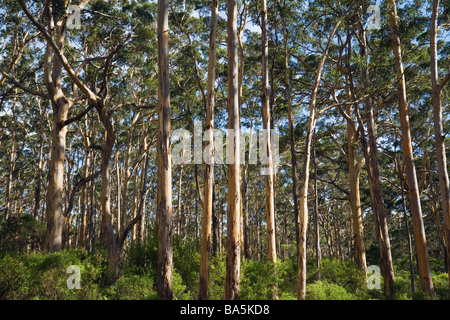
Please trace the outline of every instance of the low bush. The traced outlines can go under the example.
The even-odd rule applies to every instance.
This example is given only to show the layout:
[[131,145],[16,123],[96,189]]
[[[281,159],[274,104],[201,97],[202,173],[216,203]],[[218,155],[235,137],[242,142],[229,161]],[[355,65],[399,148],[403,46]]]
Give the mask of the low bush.
[[[35,253],[20,256],[8,255],[4,256],[0,261],[0,299],[61,299],[65,300],[74,299],[96,299],[100,298],[99,289],[105,265],[97,259],[103,254],[91,255],[74,250],[64,250],[57,253]],[[74,265],[80,269],[80,289],[68,289],[68,279],[75,275],[73,271],[68,270],[68,267]]]
[[318,271],[320,274],[320,280],[325,280],[329,283],[333,283],[344,288],[349,292],[357,294],[361,292],[365,292],[367,288],[364,272],[356,268],[355,263],[351,261],[347,261],[343,262],[338,260],[323,259],[320,270]]
[[319,280],[306,286],[306,299],[309,300],[354,300],[357,298],[352,294],[350,293],[343,287],[333,283],[329,283],[328,281],[324,280]]

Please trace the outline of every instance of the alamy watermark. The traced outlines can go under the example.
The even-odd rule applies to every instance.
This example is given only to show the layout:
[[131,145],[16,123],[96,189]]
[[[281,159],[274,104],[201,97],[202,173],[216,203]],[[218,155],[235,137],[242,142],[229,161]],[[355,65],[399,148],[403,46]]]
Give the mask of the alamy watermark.
[[381,27],[381,11],[379,6],[377,5],[370,5],[367,9],[366,13],[370,14],[370,15],[367,21],[367,29],[372,30],[379,30]]
[[81,27],[81,10],[79,6],[75,5],[70,5],[67,10],[67,14],[69,14],[69,16],[67,20],[66,25],[68,29],[80,29]]
[[67,288],[72,290],[73,289],[81,289],[81,272],[79,266],[75,265],[70,265],[66,270],[66,274],[71,274],[68,278],[66,282]]
[[381,271],[379,266],[375,265],[370,265],[367,269],[367,275],[368,275],[366,284],[368,289],[380,289],[381,285]]
[[[273,129],[250,130],[230,129],[225,130],[215,129],[210,129],[203,132],[201,122],[194,122],[194,134],[185,129],[177,129],[172,132],[172,146],[171,151],[173,164],[177,165],[182,164],[200,164],[204,163],[209,164],[244,164],[245,161],[246,149],[248,153],[248,164],[257,164],[259,159],[262,175],[271,175],[276,173],[279,161],[279,134]],[[235,154],[235,144],[239,142],[239,154]],[[203,142],[209,142],[213,140],[214,144],[208,144],[203,149]],[[270,159],[272,163],[272,171],[269,167]],[[192,137],[194,141],[192,150]],[[270,145],[270,150],[265,146]]]

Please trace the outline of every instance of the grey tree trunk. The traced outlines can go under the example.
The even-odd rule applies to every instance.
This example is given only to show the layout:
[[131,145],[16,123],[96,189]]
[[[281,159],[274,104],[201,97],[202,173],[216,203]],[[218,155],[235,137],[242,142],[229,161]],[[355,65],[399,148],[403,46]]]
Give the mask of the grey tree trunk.
[[316,108],[316,100],[323,68],[332,40],[341,22],[338,22],[334,27],[329,36],[327,44],[320,60],[316,73],[314,88],[311,95],[309,109],[310,113],[308,121],[304,152],[304,161],[302,171],[302,177],[300,186],[299,221],[299,236],[297,240],[298,252],[298,281],[297,298],[300,300],[305,300],[306,296],[306,240],[308,221],[308,192],[310,168],[311,150],[312,138],[316,123],[316,116],[317,112]]
[[450,285],[450,201],[450,184],[447,166],[447,162],[445,148],[445,134],[443,126],[443,112],[441,104],[441,93],[443,86],[439,82],[438,58],[437,47],[437,25],[439,4],[440,0],[433,0],[430,28],[430,47],[432,95],[434,128],[435,135],[436,151],[440,189],[442,201],[442,206],[444,225],[447,262],[446,268],[449,274],[449,287]]
[[170,108],[169,75],[168,18],[168,0],[158,0],[158,33],[157,31],[158,39],[158,141],[157,145],[158,163],[158,184],[157,207],[158,241],[157,290],[158,298],[168,300],[172,299],[172,284],[173,256],[172,237],[173,233],[172,226],[172,184],[171,149],[171,113]]
[[206,147],[209,151],[208,157],[205,160],[204,187],[202,231],[201,250],[200,274],[199,295],[199,300],[205,300],[209,298],[209,286],[210,264],[212,239],[211,236],[211,225],[213,213],[214,171],[214,135],[213,131],[214,127],[214,90],[215,78],[216,56],[216,37],[218,14],[218,9],[219,5],[218,0],[213,0],[211,10],[210,34],[208,76],[206,106],[206,130],[205,134],[207,140]]
[[241,222],[240,215],[241,194],[240,187],[240,125],[239,102],[238,77],[237,27],[237,0],[227,0],[227,11],[228,59],[228,128],[232,131],[233,137],[230,137],[228,142],[233,146],[229,148],[230,155],[229,159],[232,163],[228,164],[228,187],[227,230],[227,255],[226,270],[225,293],[225,300],[233,300],[239,298],[240,264],[240,253],[241,249],[240,236],[240,226]]

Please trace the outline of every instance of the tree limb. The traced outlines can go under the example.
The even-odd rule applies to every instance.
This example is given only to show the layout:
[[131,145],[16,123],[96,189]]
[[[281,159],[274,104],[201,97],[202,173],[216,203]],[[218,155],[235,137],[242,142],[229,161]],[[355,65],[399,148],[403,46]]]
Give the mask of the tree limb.
[[49,99],[49,95],[44,92],[39,90],[36,90],[29,88],[16,80],[11,76],[4,71],[0,69],[0,71],[3,75],[6,80],[24,91],[33,95],[39,96],[43,98]]
[[89,89],[78,77],[75,72],[71,67],[69,62],[65,56],[58,47],[51,35],[49,35],[46,29],[42,24],[38,22],[28,9],[24,1],[25,0],[17,0],[20,6],[26,15],[29,19],[38,29],[42,33],[45,38],[47,42],[51,47],[56,55],[59,59],[64,68],[70,77],[74,82],[83,92],[91,101],[96,102],[99,98],[96,94]]

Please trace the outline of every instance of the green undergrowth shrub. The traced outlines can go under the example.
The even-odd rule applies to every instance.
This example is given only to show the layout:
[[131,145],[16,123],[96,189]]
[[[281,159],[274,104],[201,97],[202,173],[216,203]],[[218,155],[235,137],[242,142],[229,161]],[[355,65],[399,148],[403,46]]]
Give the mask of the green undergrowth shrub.
[[450,299],[449,278],[448,273],[440,273],[442,274],[432,276],[434,288],[435,288],[436,299],[443,300],[448,300]]
[[309,300],[356,300],[356,296],[349,292],[343,287],[333,283],[331,283],[326,280],[319,280],[311,284],[307,284],[306,289],[306,299]]
[[[173,263],[174,267],[173,274],[173,298],[179,300],[196,299],[198,295],[198,287],[200,263],[200,255],[198,252],[198,243],[195,241],[181,241],[175,237],[173,244]],[[156,277],[158,250],[158,244],[157,235],[154,233],[142,243],[133,244],[124,250],[124,257],[122,260],[122,273],[124,280],[129,277],[138,276],[146,280],[139,280],[145,283],[146,287],[152,287],[153,292],[147,291],[137,294],[147,296],[151,299],[156,297],[156,291],[155,287],[157,281]],[[120,294],[116,294],[115,297],[120,298]],[[146,281],[151,278],[151,282]]]
[[284,260],[279,260],[275,263],[268,261],[261,261],[243,260],[241,271],[240,299],[247,300],[269,300],[275,297],[285,300],[293,299],[295,296],[295,289],[292,285],[291,279],[295,278],[294,268],[291,259],[282,259]]
[[[100,249],[90,253],[79,250],[66,250],[56,253],[12,253],[0,252],[0,299],[40,299],[45,300],[62,299],[80,299],[137,300],[156,299],[157,237],[150,237],[142,244],[135,244],[124,249],[121,261],[121,272],[117,283],[108,287],[104,287],[104,278],[107,267],[107,259],[105,251]],[[385,297],[383,291],[383,278],[380,276],[380,289],[367,289],[363,272],[357,269],[354,263],[327,259],[323,259],[320,270],[315,267],[315,263],[313,259],[307,261],[307,299],[312,300],[386,299],[399,300],[424,300],[429,298],[420,289],[420,282],[416,273],[416,293],[411,293],[409,271],[396,267],[395,272],[395,295],[389,298]],[[274,264],[267,261],[241,260],[240,281],[240,300],[264,300],[271,299],[275,296],[280,300],[297,299],[297,264],[295,259],[280,259]],[[187,242],[174,240],[173,298],[177,300],[198,299],[198,293],[200,258],[198,241]],[[210,300],[222,300],[224,296],[226,265],[225,251],[211,258],[210,271]],[[433,272],[433,280],[437,300],[449,299],[448,274]],[[72,274],[67,272],[67,268],[72,265],[79,266],[81,274],[81,289],[67,289],[67,280]]]
[[[78,299],[96,299],[100,298],[100,288],[102,276],[106,266],[103,253],[91,254],[83,253],[78,250],[64,250],[57,253],[32,253],[28,255],[7,254],[0,261],[0,299],[35,299],[54,300],[59,299],[63,300]],[[67,285],[68,278],[75,274],[67,269],[71,264],[80,267],[80,289],[69,289]]]
[[154,289],[153,279],[142,275],[129,275],[125,276],[121,276],[118,280],[116,284],[104,289],[102,296],[103,299],[114,300],[153,300],[157,299],[157,295]]
[[226,260],[224,255],[219,255],[212,257],[210,267],[210,300],[222,300],[224,297],[225,282],[226,266]]
[[[316,286],[312,286],[310,290],[313,290],[312,297],[329,297],[325,293],[329,294],[334,297],[329,299],[336,299],[334,292],[347,292],[342,294],[345,299],[350,296],[355,299],[368,299],[367,288],[364,272],[356,268],[356,265],[351,261],[343,261],[326,258],[322,260],[320,268],[318,270],[313,260],[309,260],[307,264],[307,284],[311,285],[319,282]],[[344,291],[339,291],[338,287],[344,289]],[[336,285],[336,287],[331,285]]]

